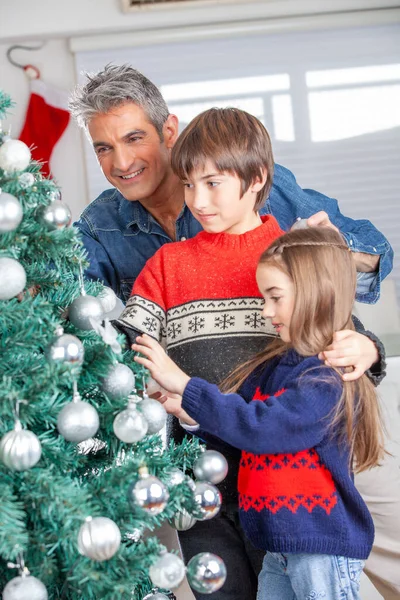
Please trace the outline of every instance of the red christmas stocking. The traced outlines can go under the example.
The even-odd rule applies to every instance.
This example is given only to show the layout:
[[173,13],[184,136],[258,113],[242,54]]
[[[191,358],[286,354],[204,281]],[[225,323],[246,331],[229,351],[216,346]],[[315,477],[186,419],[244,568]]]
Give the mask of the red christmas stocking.
[[62,135],[68,124],[70,117],[67,107],[67,102],[68,94],[64,91],[49,87],[42,80],[36,79],[31,81],[31,95],[29,101],[25,122],[21,133],[19,139],[30,147],[33,159],[43,163],[41,171],[45,176],[50,176],[50,171],[49,162],[54,146]]

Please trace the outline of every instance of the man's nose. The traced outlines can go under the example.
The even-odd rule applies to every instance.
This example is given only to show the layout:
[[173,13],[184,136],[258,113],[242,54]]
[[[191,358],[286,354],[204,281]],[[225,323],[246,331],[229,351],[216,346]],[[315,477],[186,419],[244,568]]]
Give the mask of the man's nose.
[[114,149],[113,160],[113,167],[118,170],[124,173],[129,172],[129,171],[135,160],[135,157],[132,151],[133,150],[126,147],[118,147]]

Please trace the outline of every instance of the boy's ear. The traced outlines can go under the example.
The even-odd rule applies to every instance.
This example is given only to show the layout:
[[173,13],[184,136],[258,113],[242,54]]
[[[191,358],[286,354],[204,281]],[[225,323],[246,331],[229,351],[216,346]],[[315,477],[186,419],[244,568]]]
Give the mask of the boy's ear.
[[267,175],[268,177],[267,171],[265,168],[262,173],[262,177],[257,177],[253,182],[250,187],[250,190],[255,193],[258,193],[264,186],[267,180]]
[[163,134],[164,142],[167,148],[172,149],[178,137],[179,133],[179,127],[178,116],[171,114],[169,114],[163,126]]

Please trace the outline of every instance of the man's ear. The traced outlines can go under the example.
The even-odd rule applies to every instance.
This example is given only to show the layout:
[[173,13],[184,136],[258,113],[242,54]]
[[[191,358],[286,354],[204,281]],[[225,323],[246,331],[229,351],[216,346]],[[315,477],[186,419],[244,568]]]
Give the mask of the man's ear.
[[179,133],[179,127],[178,116],[171,114],[169,114],[163,126],[163,137],[165,145],[168,149],[172,149],[178,137]]
[[267,180],[268,174],[267,169],[263,169],[261,178],[260,176],[256,177],[252,184],[251,183],[250,189],[252,192],[257,193],[263,188]]

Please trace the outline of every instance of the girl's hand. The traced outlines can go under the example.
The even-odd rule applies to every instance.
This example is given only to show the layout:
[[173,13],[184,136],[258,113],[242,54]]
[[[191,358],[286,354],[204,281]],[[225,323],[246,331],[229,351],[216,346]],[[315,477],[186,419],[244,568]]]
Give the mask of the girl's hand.
[[327,347],[325,351],[319,354],[319,358],[324,361],[326,365],[336,367],[353,367],[353,372],[349,373],[344,373],[341,377],[346,381],[352,381],[359,378],[379,360],[379,354],[375,345],[369,338],[362,334],[351,330],[344,330],[335,332],[332,344]]
[[190,377],[183,372],[167,355],[159,343],[148,335],[144,334],[136,338],[136,343],[131,346],[135,352],[139,352],[145,356],[135,356],[134,360],[148,369],[153,379],[170,393],[182,395]]

